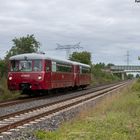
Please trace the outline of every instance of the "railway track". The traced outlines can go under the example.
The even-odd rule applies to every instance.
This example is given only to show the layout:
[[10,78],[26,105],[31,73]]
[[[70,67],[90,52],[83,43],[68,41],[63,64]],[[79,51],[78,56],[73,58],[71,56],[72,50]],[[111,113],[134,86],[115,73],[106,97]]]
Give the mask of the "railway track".
[[64,109],[71,107],[72,107],[81,103],[87,102],[91,100],[97,100],[95,99],[105,95],[106,94],[108,94],[108,92],[111,92],[128,84],[130,82],[123,82],[125,83],[120,83],[116,85],[112,85],[111,87],[106,87],[108,88],[101,89],[97,91],[90,91],[86,94],[77,96],[78,97],[72,97],[68,99],[66,99],[52,103],[48,104],[44,104],[44,105],[33,108],[26,110],[22,110],[24,111],[17,112],[3,116],[0,117],[0,135],[2,135],[6,132],[8,131],[9,132],[13,131],[13,129],[18,128],[16,127],[22,126],[28,123],[34,123],[34,121],[38,119],[42,119],[46,116],[63,110]]
[[29,98],[29,97],[17,99],[6,101],[0,102],[0,108],[5,107],[11,106],[24,103],[31,102],[36,100],[40,100],[48,97],[49,96],[42,96],[44,97],[39,97]]
[[[29,97],[31,98],[27,97],[21,97],[18,99],[6,101],[0,102],[0,108],[5,107],[11,106],[23,103],[31,102],[37,100],[41,100],[41,99],[54,97],[58,94],[60,96],[66,94],[64,93],[65,94],[59,93],[55,94],[57,93],[54,94],[49,96],[47,95],[39,97]],[[115,85],[117,83],[113,83],[113,84],[106,85],[95,87],[90,88],[87,90],[96,91],[107,88],[108,87]],[[76,91],[74,92],[79,92],[77,91]]]
[[[14,99],[14,100],[4,101],[0,103],[0,108],[2,108],[2,107],[8,107],[8,106],[16,105],[16,104],[27,103],[27,102],[30,102],[36,100],[44,99],[44,97],[46,97],[46,96],[40,96],[40,97],[28,97],[28,96],[27,97],[21,97],[17,99]],[[47,96],[48,97],[48,96]]]

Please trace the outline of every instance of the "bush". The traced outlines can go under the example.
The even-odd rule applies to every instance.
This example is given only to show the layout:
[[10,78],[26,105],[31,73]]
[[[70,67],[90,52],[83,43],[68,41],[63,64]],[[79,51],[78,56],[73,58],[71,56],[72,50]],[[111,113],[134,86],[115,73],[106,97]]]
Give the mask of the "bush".
[[0,81],[0,100],[6,100],[14,98],[17,98],[20,94],[17,92],[12,92],[8,90],[7,83],[7,78],[6,77],[2,77],[2,79]]
[[4,91],[2,87],[0,87],[0,95],[1,97],[4,93]]
[[140,92],[140,80],[139,78],[136,82],[136,83],[133,84],[132,89],[132,90],[136,92]]
[[97,85],[111,83],[114,81],[118,81],[121,79],[119,77],[115,76],[108,72],[103,71],[101,68],[97,67],[93,67],[92,70],[92,83],[93,85]]

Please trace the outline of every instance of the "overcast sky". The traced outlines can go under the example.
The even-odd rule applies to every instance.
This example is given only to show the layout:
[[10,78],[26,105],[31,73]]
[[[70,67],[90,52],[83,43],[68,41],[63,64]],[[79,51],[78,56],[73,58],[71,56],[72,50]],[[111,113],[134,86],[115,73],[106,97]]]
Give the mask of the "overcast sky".
[[[129,51],[130,55],[130,64],[140,64],[140,63],[137,59],[140,54],[140,3],[135,3],[135,0],[0,0],[0,58],[3,58],[8,50],[12,47],[12,39],[16,37],[20,37],[25,36],[28,34],[34,34],[36,38],[41,44],[41,50],[46,52],[48,55],[61,57],[62,58],[66,58],[66,52],[61,50],[62,51],[56,51],[56,43],[64,45],[71,44],[75,44],[81,42],[81,46],[85,48],[79,51],[88,51],[92,53],[92,59],[93,63],[103,62],[107,63],[122,64],[126,64],[126,52]],[[72,51],[78,51],[77,49]]]

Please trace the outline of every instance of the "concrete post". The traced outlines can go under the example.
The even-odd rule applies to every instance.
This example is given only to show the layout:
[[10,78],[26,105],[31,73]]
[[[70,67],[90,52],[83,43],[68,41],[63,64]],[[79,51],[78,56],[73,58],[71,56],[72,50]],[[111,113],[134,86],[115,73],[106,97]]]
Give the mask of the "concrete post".
[[122,74],[121,77],[122,75],[122,80],[124,80],[125,76],[125,74],[123,72]]

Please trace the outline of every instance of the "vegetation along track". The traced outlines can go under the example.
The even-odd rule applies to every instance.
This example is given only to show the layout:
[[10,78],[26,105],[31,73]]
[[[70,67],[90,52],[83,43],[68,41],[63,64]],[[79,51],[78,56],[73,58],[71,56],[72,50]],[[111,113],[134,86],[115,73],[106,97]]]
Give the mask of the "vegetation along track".
[[30,109],[26,110],[23,111],[19,113],[20,112],[10,114],[2,117],[0,119],[0,134],[4,133],[2,132],[12,131],[12,129],[17,128],[15,127],[21,126],[28,123],[36,120],[51,114],[54,113],[61,111],[64,109],[74,106],[80,103],[81,103],[98,98],[104,94],[108,94],[107,93],[117,89],[124,86],[128,84],[130,82],[123,82],[125,83],[120,83],[116,85],[114,85],[105,89],[100,90],[95,92],[91,92],[90,90],[90,93],[75,97],[67,99],[53,103],[45,105]]

